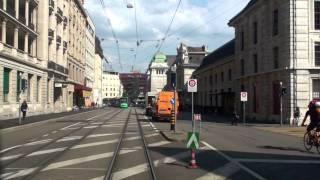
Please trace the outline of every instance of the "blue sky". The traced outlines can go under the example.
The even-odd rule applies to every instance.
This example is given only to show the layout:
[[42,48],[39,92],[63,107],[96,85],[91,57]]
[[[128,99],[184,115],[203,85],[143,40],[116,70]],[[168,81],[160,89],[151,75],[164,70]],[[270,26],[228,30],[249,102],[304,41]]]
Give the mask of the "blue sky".
[[[136,70],[145,71],[152,57],[156,52],[159,44],[158,40],[163,38],[167,29],[179,0],[136,0],[136,9],[127,9],[126,7],[127,3],[134,4],[134,0],[104,0],[107,9],[103,9],[99,0],[85,0],[85,7],[88,11],[95,25],[97,35],[101,38],[105,39],[102,44],[105,55],[110,62],[110,67],[115,70],[121,72],[129,72],[132,68]],[[160,51],[166,54],[176,54],[176,48],[182,42],[192,46],[199,46],[204,45],[208,46],[209,50],[213,50],[230,40],[234,37],[234,30],[227,25],[228,21],[242,9],[247,4],[249,0],[183,0],[168,35]],[[119,41],[120,51],[120,61],[117,54],[116,43],[112,35],[110,27],[106,18],[109,17],[115,33]],[[139,47],[136,46],[137,38],[136,39],[135,10],[137,11],[138,33],[138,39],[143,41]],[[121,70],[119,61],[122,65]]]

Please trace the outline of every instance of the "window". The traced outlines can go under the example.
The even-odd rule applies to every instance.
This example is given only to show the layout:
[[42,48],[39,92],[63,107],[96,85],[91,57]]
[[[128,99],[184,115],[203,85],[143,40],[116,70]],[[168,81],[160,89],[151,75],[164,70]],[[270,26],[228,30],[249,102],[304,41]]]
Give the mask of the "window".
[[255,22],[253,24],[253,43],[256,44],[258,43],[258,24],[259,23]]
[[47,79],[47,101],[49,104],[50,100],[50,79]]
[[213,78],[211,74],[209,77],[209,83],[211,87],[213,84]]
[[278,9],[277,9],[273,11],[273,27],[272,31],[273,35],[274,36],[278,35],[278,23],[279,25],[278,20],[279,22],[278,15]]
[[313,80],[312,81],[312,98],[320,98],[320,79],[315,79]]
[[314,21],[315,25],[314,26],[316,27],[313,27],[317,30],[320,30],[320,2],[319,0],[315,0],[314,5]]
[[18,103],[20,99],[21,89],[21,85],[20,87],[21,83],[22,82],[20,82],[22,78],[21,77],[21,76],[23,72],[19,71],[17,71],[17,84],[16,88],[17,86],[16,93],[16,100]]
[[245,50],[244,49],[244,31],[241,31],[241,51]]
[[27,101],[30,102],[31,101],[31,97],[32,93],[31,95],[32,91],[31,93],[32,89],[32,81],[31,83],[32,79],[32,76],[34,75],[28,74],[28,80],[27,95]]
[[40,98],[40,93],[41,85],[40,87],[41,78],[39,75],[37,78],[37,84],[36,88],[37,86],[36,91],[36,102],[39,102]]
[[224,82],[224,72],[221,72],[221,82]]
[[315,54],[315,66],[320,66],[320,43],[318,42],[316,43],[315,44],[315,52],[314,50]]
[[215,74],[215,83],[217,83],[218,79],[217,74]]
[[279,68],[279,48],[278,47],[274,47],[273,50],[273,57],[274,67],[275,69]]
[[230,68],[228,71],[228,80],[231,81],[232,81],[232,70]]
[[279,115],[280,113],[280,100],[279,96],[280,92],[280,86],[279,82],[276,82],[276,80],[273,84],[273,114]]
[[253,59],[254,63],[253,61],[254,65],[254,73],[257,73],[258,71],[258,58],[257,54],[255,54],[253,55]]
[[242,77],[245,73],[245,69],[244,65],[245,67],[244,60],[245,59],[242,59],[240,60],[241,72]]
[[3,94],[4,98],[3,100],[4,102],[8,102],[10,87],[9,88],[10,77],[10,73],[11,69],[8,68],[4,68],[3,84]]

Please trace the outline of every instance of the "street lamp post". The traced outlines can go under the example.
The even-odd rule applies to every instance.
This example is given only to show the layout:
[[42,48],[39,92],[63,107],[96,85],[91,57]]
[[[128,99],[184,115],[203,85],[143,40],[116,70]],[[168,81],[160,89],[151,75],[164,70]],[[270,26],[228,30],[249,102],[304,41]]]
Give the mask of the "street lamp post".
[[176,110],[177,112],[176,105],[176,91],[177,79],[176,64],[175,64],[171,67],[171,71],[174,72],[175,76],[175,82],[171,84],[173,84],[174,92],[174,102],[173,106],[175,107],[173,107],[174,113],[174,123],[172,127],[171,126],[171,130],[175,130],[173,131],[176,132],[177,116]]
[[19,87],[20,85],[19,90],[19,98],[18,96],[19,105],[18,109],[19,115],[19,124],[20,126],[22,122],[21,121],[21,100],[22,86],[22,73],[21,72],[18,74],[19,78]]

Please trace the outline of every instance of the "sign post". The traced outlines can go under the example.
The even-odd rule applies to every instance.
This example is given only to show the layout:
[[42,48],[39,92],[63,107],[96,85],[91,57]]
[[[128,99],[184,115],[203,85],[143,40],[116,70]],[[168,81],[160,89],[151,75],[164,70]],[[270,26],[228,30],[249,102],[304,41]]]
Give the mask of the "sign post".
[[242,103],[243,101],[243,124],[246,125],[245,114],[246,116],[245,111],[245,107],[246,103],[248,100],[248,96],[247,92],[241,92],[240,95],[240,99]]
[[191,113],[192,119],[192,132],[189,132],[188,135],[187,148],[191,148],[191,159],[190,163],[189,168],[194,169],[198,167],[196,163],[195,149],[198,149],[199,147],[199,133],[196,133],[195,130],[195,125],[194,118],[195,120],[194,113],[194,92],[197,92],[197,79],[190,79],[188,82],[188,92],[191,92],[192,114]]

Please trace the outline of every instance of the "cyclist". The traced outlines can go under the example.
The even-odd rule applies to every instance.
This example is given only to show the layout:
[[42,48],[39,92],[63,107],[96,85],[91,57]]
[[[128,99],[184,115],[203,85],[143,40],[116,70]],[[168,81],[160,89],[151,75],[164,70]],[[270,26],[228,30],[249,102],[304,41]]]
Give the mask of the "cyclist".
[[309,109],[306,113],[302,123],[302,125],[303,127],[307,117],[310,116],[310,123],[307,128],[308,135],[311,135],[310,132],[312,130],[315,128],[317,128],[318,131],[320,128],[320,101],[315,101],[315,100],[310,102],[308,107]]

